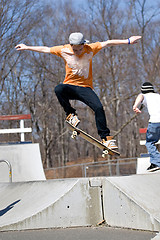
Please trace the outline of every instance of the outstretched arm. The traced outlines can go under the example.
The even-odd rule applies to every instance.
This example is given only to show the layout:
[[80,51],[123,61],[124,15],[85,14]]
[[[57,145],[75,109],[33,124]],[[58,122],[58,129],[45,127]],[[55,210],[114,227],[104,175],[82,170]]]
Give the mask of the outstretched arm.
[[17,51],[27,50],[43,53],[50,53],[50,48],[45,46],[28,46],[24,44],[19,44],[15,47]]
[[144,98],[145,97],[141,94],[140,93],[137,97],[133,106],[133,111],[137,113],[141,113],[141,111],[139,107],[139,106],[142,102]]
[[141,39],[141,36],[131,36],[130,38],[122,40],[119,39],[109,40],[102,42],[101,41],[102,48],[109,47],[109,46],[113,46],[125,44],[136,44],[138,41],[139,40]]

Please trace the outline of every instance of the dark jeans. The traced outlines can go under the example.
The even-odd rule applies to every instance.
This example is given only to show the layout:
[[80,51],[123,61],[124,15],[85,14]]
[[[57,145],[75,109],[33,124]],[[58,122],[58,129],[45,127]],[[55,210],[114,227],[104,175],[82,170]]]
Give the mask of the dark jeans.
[[66,113],[66,115],[69,115],[71,113],[75,113],[76,111],[71,105],[69,101],[70,100],[78,100],[84,103],[90,107],[95,113],[96,127],[97,125],[98,134],[100,135],[101,139],[103,139],[110,134],[110,130],[107,127],[106,119],[103,107],[98,97],[92,89],[88,87],[83,87],[66,84],[59,84],[59,85],[55,87],[55,92],[58,99],[61,105]]

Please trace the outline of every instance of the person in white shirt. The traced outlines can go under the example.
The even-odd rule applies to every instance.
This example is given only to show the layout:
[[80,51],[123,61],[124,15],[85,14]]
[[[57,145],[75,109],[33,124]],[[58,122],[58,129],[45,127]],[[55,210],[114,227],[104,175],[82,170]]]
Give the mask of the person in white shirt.
[[141,87],[141,92],[137,97],[133,106],[133,110],[137,113],[141,113],[140,106],[142,104],[146,106],[150,117],[146,135],[146,145],[148,152],[150,156],[150,161],[151,165],[147,168],[147,171],[152,172],[160,169],[160,153],[157,149],[155,145],[159,140],[160,138],[160,94],[156,93],[155,93],[153,85],[149,82],[145,82]]

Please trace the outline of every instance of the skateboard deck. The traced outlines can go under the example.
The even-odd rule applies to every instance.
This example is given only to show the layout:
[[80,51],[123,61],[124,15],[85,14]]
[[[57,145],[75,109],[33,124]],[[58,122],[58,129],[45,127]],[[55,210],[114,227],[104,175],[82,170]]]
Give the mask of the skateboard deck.
[[120,155],[120,153],[115,150],[111,150],[113,149],[108,148],[102,143],[98,140],[82,130],[76,127],[75,127],[66,120],[67,127],[72,131],[71,139],[72,138],[76,138],[76,136],[79,136],[89,142],[95,146],[99,148],[103,151],[102,157],[105,157],[107,154],[112,155]]

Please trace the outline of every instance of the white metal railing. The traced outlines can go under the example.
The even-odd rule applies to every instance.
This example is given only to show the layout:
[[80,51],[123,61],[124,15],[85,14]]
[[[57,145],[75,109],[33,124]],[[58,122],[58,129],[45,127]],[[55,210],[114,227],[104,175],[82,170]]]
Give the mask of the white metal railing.
[[31,119],[31,115],[29,114],[24,114],[22,115],[2,115],[0,116],[0,120],[19,120],[20,122],[20,128],[4,129],[0,129],[0,134],[16,133],[20,133],[21,135],[21,142],[24,142],[25,141],[25,137],[24,135],[25,133],[29,133],[32,132],[32,128],[25,128],[24,125],[24,120],[27,119]]
[[4,162],[5,163],[8,165],[9,173],[9,181],[12,182],[12,167],[9,161],[5,160],[0,160],[0,163]]

